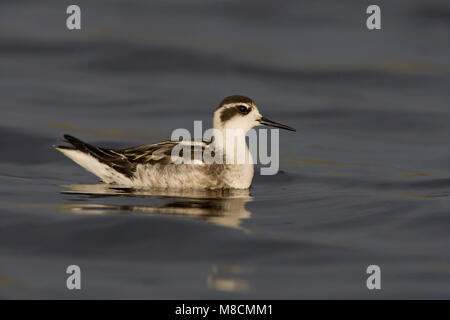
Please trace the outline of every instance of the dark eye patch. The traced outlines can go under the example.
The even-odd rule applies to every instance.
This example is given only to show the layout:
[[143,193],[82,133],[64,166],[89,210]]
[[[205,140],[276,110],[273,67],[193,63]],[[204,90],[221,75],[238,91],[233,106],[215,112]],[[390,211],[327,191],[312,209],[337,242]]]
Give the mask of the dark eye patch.
[[[221,111],[220,116],[221,121],[224,122],[225,122],[237,115],[246,115],[251,111],[251,107],[247,107],[244,105],[237,105],[239,106],[225,108],[225,109]],[[242,106],[242,111],[241,109]],[[244,109],[245,107],[245,111]]]
[[240,113],[239,112],[236,108],[227,108],[223,110],[222,109],[220,116],[220,118],[222,122],[226,122],[227,121],[236,115]]

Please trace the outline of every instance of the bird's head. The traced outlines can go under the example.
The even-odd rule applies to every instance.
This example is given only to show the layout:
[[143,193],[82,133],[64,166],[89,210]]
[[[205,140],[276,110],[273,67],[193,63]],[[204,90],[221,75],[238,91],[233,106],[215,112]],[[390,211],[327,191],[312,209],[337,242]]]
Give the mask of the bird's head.
[[234,129],[240,129],[246,132],[256,126],[265,125],[292,131],[296,131],[295,129],[268,119],[262,116],[253,100],[247,97],[238,95],[234,95],[225,98],[215,110],[213,118],[214,128],[219,130]]

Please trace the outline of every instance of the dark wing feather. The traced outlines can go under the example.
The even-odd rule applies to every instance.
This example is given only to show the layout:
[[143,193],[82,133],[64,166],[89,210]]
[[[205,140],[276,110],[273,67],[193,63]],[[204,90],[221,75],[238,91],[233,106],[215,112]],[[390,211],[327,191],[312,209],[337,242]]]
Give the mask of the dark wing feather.
[[[174,147],[184,141],[165,141],[149,145],[145,145],[121,150],[116,150],[116,152],[123,154],[128,160],[134,163],[147,164],[168,164],[172,162],[172,151]],[[192,161],[194,159],[195,151],[201,151],[202,156],[205,149],[209,142],[202,142],[202,145],[191,145],[191,149],[190,156]],[[183,157],[183,148],[178,156]]]
[[[72,144],[76,149],[88,154],[99,160],[101,162],[109,166],[128,177],[132,178],[138,164],[167,164],[171,163],[171,155],[173,147],[177,145],[181,141],[165,141],[153,144],[123,149],[109,149],[95,146],[84,142],[70,135],[64,135],[64,137],[68,143]],[[199,147],[191,146],[191,158],[193,159],[194,155],[194,151]],[[201,147],[203,152],[205,148],[208,144],[204,141]],[[68,147],[60,147],[64,149]],[[183,156],[182,152],[179,156]]]
[[72,144],[76,149],[88,154],[92,156],[101,162],[107,165],[128,177],[132,177],[135,170],[136,164],[131,162],[123,155],[117,152],[113,149],[108,149],[95,146],[84,142],[72,136],[68,135],[64,135],[64,137],[68,143]]
[[148,145],[144,145],[126,149],[118,150],[117,151],[125,156],[129,161],[142,164],[150,164],[161,163],[165,164],[170,163],[171,154],[173,147],[177,145],[180,141],[164,141],[157,143]]

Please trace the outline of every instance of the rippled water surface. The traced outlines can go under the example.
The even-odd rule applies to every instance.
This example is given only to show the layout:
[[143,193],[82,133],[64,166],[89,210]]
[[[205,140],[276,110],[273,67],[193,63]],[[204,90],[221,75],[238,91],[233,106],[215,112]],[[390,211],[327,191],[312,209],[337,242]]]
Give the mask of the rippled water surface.
[[[365,26],[366,2],[240,1],[79,1],[82,11],[82,31],[69,31],[65,28],[66,4],[55,1],[1,1],[0,13],[0,298],[450,298],[450,124],[449,1],[413,1],[382,4],[382,31],[368,31]],[[211,125],[210,116],[221,99],[231,93],[252,96],[265,116],[298,129],[296,133],[280,132],[280,172],[275,176],[256,176],[249,192],[174,192],[159,190],[132,190],[106,186],[52,148],[66,132],[102,146],[119,147],[145,144],[168,138],[175,127],[192,128],[194,119]],[[75,264],[82,268],[82,291],[76,292],[66,290],[66,266]],[[382,290],[375,292],[366,289],[366,268],[373,263],[382,269]]]

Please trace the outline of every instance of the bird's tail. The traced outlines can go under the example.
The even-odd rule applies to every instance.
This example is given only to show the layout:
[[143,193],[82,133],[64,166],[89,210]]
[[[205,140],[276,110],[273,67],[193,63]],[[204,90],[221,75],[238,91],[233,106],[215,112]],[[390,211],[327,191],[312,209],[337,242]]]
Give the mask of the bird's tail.
[[72,145],[70,146],[56,146],[55,148],[76,163],[103,180],[104,182],[109,183],[128,184],[131,180],[123,174],[114,169],[111,164],[117,156],[110,151],[84,142],[68,134],[64,135],[65,140],[64,141]]

